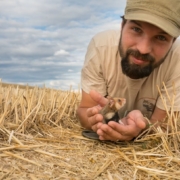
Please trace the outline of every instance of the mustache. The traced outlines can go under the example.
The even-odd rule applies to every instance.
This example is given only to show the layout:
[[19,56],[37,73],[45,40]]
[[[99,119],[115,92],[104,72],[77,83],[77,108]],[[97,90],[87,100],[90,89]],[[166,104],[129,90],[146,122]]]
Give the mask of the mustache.
[[153,57],[149,54],[141,54],[138,50],[128,49],[126,53],[128,57],[130,55],[131,55],[138,59],[149,62],[154,62],[155,61],[154,57]]

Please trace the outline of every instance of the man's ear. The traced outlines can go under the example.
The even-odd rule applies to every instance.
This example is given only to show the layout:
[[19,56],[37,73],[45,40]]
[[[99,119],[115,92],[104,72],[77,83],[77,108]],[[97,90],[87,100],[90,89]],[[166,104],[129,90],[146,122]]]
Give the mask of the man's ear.
[[173,44],[175,42],[177,38],[174,38],[173,40]]
[[126,21],[123,17],[121,24],[121,29],[123,29],[124,25],[125,25],[127,20]]

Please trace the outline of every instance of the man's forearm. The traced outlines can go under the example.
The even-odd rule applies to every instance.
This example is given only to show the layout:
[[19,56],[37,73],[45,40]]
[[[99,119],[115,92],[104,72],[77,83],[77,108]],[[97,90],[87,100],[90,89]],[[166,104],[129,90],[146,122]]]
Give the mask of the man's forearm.
[[83,108],[79,107],[77,110],[77,114],[78,118],[79,119],[82,126],[83,127],[87,129],[91,129],[91,127],[88,121],[87,113],[86,112],[88,108]]

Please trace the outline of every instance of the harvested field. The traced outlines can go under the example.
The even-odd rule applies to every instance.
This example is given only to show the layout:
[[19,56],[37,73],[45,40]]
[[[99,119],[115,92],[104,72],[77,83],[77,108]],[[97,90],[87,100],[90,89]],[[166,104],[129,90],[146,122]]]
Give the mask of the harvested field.
[[[163,132],[160,127],[156,128],[152,126],[142,135],[132,142],[120,142],[116,143],[108,141],[104,142],[84,138],[81,134],[82,129],[76,116],[76,110],[81,96],[80,92],[55,90],[51,89],[34,87],[23,87],[12,85],[4,85],[1,82],[0,87],[0,175],[0,179],[12,180],[42,180],[58,180],[62,179],[75,180],[108,180],[157,179],[180,179],[180,137],[179,124],[180,118],[171,112],[168,115],[167,122],[172,131]],[[149,133],[150,129],[154,131],[154,135]],[[171,119],[174,119],[174,125],[171,120]]]

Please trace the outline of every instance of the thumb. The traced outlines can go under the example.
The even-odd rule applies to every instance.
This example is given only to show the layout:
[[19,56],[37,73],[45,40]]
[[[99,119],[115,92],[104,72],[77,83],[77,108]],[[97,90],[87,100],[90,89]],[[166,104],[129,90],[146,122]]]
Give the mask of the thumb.
[[91,90],[89,94],[90,94],[91,98],[101,106],[105,106],[107,104],[108,100],[99,93],[97,91],[93,90]]
[[147,123],[149,123],[145,120],[144,116],[143,118],[137,118],[136,121],[136,125],[141,129],[145,129],[147,127]]

